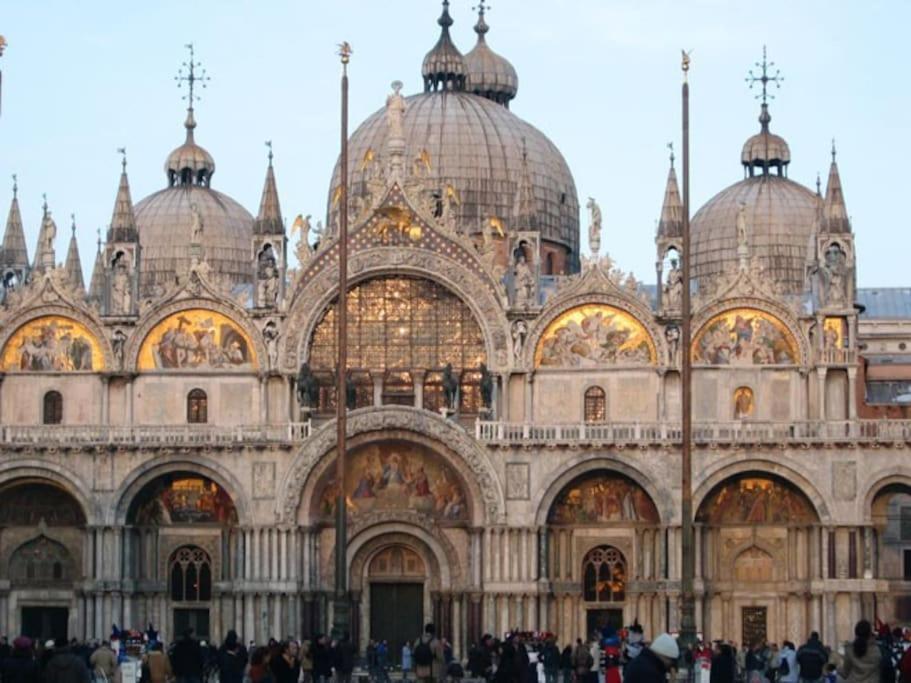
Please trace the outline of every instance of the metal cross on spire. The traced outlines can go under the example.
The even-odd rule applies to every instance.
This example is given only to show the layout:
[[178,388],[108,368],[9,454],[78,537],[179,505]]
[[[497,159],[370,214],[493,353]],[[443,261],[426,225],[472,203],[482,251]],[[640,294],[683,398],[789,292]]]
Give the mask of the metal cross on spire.
[[185,45],[189,52],[189,60],[182,63],[177,76],[174,77],[178,87],[182,87],[182,83],[186,82],[188,86],[188,94],[181,98],[189,102],[189,109],[193,110],[194,102],[200,99],[199,94],[194,92],[195,85],[198,81],[200,87],[205,88],[207,83],[210,79],[200,62],[195,61],[194,45],[191,42]]
[[491,9],[491,6],[484,1],[486,0],[479,0],[478,4],[472,7],[472,11],[478,12],[480,16],[483,16],[487,10]]
[[126,151],[126,147],[118,147],[116,152],[122,156],[121,164],[122,162],[122,169],[124,173],[126,172],[127,160]]
[[673,167],[675,160],[674,145],[673,141],[669,141],[666,146],[669,150],[669,154],[670,162],[671,166]]
[[18,181],[17,174],[13,173],[15,174],[12,174],[13,186],[13,194],[14,198],[17,198],[18,186]]
[[767,99],[774,99],[774,95],[768,92],[768,84],[773,83],[778,88],[780,88],[780,83],[785,79],[776,68],[774,75],[768,75],[776,63],[767,61],[767,51],[764,44],[762,62],[755,62],[756,68],[761,69],[761,75],[756,76],[751,68],[749,71],[749,75],[745,80],[749,85],[750,90],[757,83],[761,83],[762,93],[755,95],[756,99],[762,99],[763,104],[767,103]]
[[269,165],[272,166],[273,156],[273,149],[272,140],[268,140],[264,143],[268,149],[268,157]]

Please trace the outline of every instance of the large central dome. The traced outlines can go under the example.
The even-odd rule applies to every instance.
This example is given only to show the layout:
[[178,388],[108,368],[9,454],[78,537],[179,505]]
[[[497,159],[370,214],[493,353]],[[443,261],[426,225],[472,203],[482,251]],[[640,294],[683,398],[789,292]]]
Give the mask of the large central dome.
[[[431,157],[427,183],[441,188],[451,184],[458,192],[461,203],[457,208],[457,223],[464,232],[472,234],[480,231],[483,223],[493,217],[501,218],[511,229],[518,190],[527,166],[535,207],[532,228],[541,232],[544,271],[571,272],[578,268],[579,208],[575,184],[567,163],[558,149],[543,133],[511,112],[506,105],[513,91],[504,95],[503,89],[485,86],[490,74],[472,73],[471,69],[489,67],[489,61],[457,60],[460,55],[448,36],[449,14],[444,8],[443,34],[434,49],[425,57],[423,69],[425,92],[407,98],[403,124],[406,160],[418,159],[425,149]],[[388,131],[385,109],[380,109],[364,121],[349,139],[351,197],[364,197],[368,191],[366,181],[370,169],[362,169],[361,161],[371,151],[381,154],[385,148]],[[332,201],[339,182],[339,168],[336,164],[330,189],[328,209],[330,226],[336,209]],[[466,92],[466,83],[473,84],[474,92]]]

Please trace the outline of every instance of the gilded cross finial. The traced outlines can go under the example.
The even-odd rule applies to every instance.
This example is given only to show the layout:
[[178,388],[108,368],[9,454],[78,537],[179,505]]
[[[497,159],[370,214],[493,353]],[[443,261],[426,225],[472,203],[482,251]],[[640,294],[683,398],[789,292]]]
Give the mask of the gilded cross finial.
[[767,61],[767,50],[764,44],[762,62],[755,62],[756,68],[761,70],[759,75],[755,75],[752,69],[749,70],[749,75],[745,80],[749,85],[750,90],[757,83],[761,84],[761,94],[755,95],[756,99],[762,99],[763,104],[767,103],[767,99],[774,99],[774,95],[768,92],[768,84],[773,83],[778,88],[780,88],[780,83],[785,79],[776,68],[774,75],[768,75],[776,63]]
[[75,236],[76,230],[76,226],[75,213],[71,213],[71,232],[73,236]]
[[344,41],[338,45],[338,51],[337,53],[340,57],[343,65],[347,65],[350,61],[350,57],[353,52],[351,45],[346,41]]
[[198,93],[195,92],[195,86],[198,81],[200,87],[205,88],[207,83],[210,79],[200,62],[195,61],[195,55],[193,43],[189,43],[185,45],[189,52],[189,60],[182,63],[177,76],[174,77],[178,87],[182,87],[182,83],[186,82],[188,86],[188,94],[181,98],[189,102],[189,109],[193,110],[194,102],[200,99]]
[[472,10],[478,12],[479,16],[483,17],[487,10],[491,9],[491,6],[485,3],[485,0],[479,0],[478,4],[472,7]]
[[684,82],[687,82],[688,76],[688,72],[690,68],[692,50],[688,51],[681,49],[681,70],[682,68]]
[[832,162],[835,163],[837,154],[835,138],[833,136],[831,146],[831,150]]
[[2,57],[5,49],[6,48],[8,44],[4,36],[0,34],[0,57]]
[[272,166],[273,154],[272,141],[268,139],[265,143],[268,149],[268,157],[269,165]]
[[18,188],[17,179],[17,174],[13,173],[15,174],[12,174],[13,186],[13,198],[16,199],[17,197]]
[[673,167],[675,159],[674,149],[674,145],[673,141],[667,143],[667,147],[670,153],[669,155],[671,167]]
[[126,151],[126,147],[119,147],[116,152],[122,155],[122,169],[125,174],[126,171],[127,162]]

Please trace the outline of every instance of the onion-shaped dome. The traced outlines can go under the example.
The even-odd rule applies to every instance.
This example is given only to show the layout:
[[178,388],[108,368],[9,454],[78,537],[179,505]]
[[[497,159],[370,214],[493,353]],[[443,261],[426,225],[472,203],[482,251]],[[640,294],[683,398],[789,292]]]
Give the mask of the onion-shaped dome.
[[453,22],[448,10],[449,0],[443,0],[443,13],[437,22],[442,28],[440,38],[436,44],[425,56],[422,67],[422,75],[424,79],[425,92],[440,90],[463,90],[467,71],[464,57],[451,40],[449,29]]
[[464,57],[467,68],[466,90],[508,106],[509,101],[516,97],[518,87],[518,75],[512,64],[505,58],[493,51],[486,42],[486,35],[489,29],[484,17],[484,5],[480,5],[478,21],[474,28],[478,36],[477,45]]
[[197,213],[202,226],[202,241],[203,257],[215,274],[236,285],[252,282],[252,275],[250,255],[254,218],[244,207],[229,197],[210,188],[210,180],[216,166],[211,155],[193,141],[194,122],[191,109],[187,116],[187,141],[171,153],[165,165],[169,186],[136,203],[135,214],[141,248],[141,292],[143,296],[153,296],[172,285],[178,275],[188,272],[192,259],[189,247]]
[[[743,205],[746,220],[749,254],[757,258],[768,275],[782,285],[784,293],[801,294],[804,287],[807,250],[817,222],[819,199],[813,191],[785,177],[782,170],[791,161],[787,144],[781,137],[768,134],[768,107],[763,103],[762,131],[748,140],[743,150],[742,162],[749,176],[717,194],[696,212],[691,221],[691,259],[694,277],[701,285],[738,264],[737,216]],[[768,171],[777,167],[777,175]],[[762,169],[760,174],[754,175],[755,169]]]

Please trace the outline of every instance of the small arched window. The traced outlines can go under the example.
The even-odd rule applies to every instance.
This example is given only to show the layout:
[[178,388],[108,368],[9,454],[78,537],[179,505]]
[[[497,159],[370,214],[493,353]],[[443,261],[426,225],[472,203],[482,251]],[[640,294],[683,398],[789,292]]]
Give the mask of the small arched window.
[[621,552],[612,546],[605,545],[594,548],[587,553],[583,561],[583,590],[584,600],[590,602],[622,602],[625,598],[625,589],[626,567],[625,560]]
[[189,392],[187,399],[187,422],[191,424],[202,424],[207,423],[207,396],[205,391],[197,388]]
[[53,390],[44,394],[43,401],[43,424],[58,424],[62,423],[63,411],[63,398],[60,392]]
[[197,546],[183,546],[176,551],[172,557],[170,567],[170,595],[172,600],[176,602],[206,602],[211,600],[212,571],[210,558],[206,552]]
[[592,386],[585,391],[584,398],[584,419],[586,423],[597,423],[606,421],[606,395],[604,389],[598,386]]

